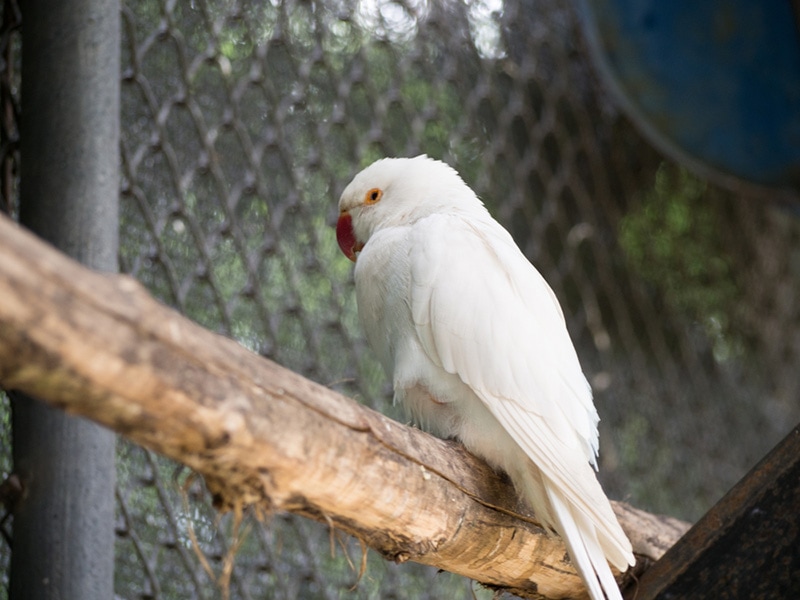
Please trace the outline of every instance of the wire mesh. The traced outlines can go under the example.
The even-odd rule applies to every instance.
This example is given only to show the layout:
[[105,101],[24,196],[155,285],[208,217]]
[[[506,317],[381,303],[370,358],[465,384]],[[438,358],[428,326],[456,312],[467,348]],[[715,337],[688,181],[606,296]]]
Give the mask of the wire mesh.
[[[400,419],[383,373],[368,351],[356,319],[351,265],[339,252],[332,231],[339,192],[359,168],[382,156],[426,153],[453,164],[510,231],[559,296],[601,416],[601,478],[609,495],[649,510],[695,520],[800,419],[798,387],[800,247],[797,217],[784,209],[712,187],[656,153],[609,102],[594,77],[571,4],[554,0],[332,1],[140,0],[123,4],[121,265],[159,298],[205,326],[229,336],[254,351]],[[118,452],[116,591],[119,598],[220,598],[214,579],[222,573],[234,538],[230,519],[216,516],[200,481],[183,468],[123,441]],[[463,579],[416,565],[390,565],[371,554],[365,577],[358,579],[361,548],[319,524],[278,514],[264,524],[250,519],[231,571],[231,598],[467,598],[484,593]],[[16,92],[14,3],[4,4],[3,132],[3,202],[13,213]],[[0,562],[6,582],[12,525],[4,512]],[[7,443],[0,457],[4,477],[11,469]],[[3,442],[9,441],[7,405],[3,405]]]
[[[0,24],[0,212],[10,215],[16,214],[19,156],[18,148],[19,134],[17,127],[19,111],[19,76],[20,32],[21,17],[19,8],[15,0],[3,0]],[[8,594],[11,544],[13,537],[10,499],[13,495],[13,486],[9,478],[12,473],[10,403],[6,394],[0,389],[0,482],[0,567],[0,598],[7,598]]]

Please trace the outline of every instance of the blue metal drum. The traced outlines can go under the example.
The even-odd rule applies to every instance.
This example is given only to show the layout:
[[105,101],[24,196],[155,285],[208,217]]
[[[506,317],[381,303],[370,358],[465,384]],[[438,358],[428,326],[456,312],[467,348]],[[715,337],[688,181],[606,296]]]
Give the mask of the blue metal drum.
[[579,0],[582,24],[601,77],[621,105],[652,143],[699,173],[731,187],[751,184],[774,191],[783,190],[796,197],[800,188],[800,1],[780,0]]

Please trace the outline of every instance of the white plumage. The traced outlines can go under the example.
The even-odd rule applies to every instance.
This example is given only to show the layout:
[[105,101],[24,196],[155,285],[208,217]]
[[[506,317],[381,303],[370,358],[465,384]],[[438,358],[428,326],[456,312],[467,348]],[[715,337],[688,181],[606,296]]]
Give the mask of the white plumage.
[[542,523],[556,530],[564,539],[572,560],[594,600],[622,598],[607,562],[623,571],[635,563],[630,544],[593,472],[598,448],[597,417],[589,387],[568,334],[561,309],[550,287],[517,247],[509,233],[491,217],[475,194],[448,165],[424,156],[408,159],[381,159],[358,174],[342,193],[337,236],[342,250],[356,262],[355,275],[359,317],[371,347],[393,381],[396,400],[403,402],[420,425],[442,437],[457,437],[470,451],[507,473]]

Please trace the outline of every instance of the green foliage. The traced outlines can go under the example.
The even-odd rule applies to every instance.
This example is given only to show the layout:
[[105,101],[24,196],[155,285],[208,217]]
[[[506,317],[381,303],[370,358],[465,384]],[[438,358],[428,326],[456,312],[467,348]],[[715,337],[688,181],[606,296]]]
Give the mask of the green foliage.
[[707,184],[690,174],[686,169],[665,164],[658,171],[653,189],[646,195],[641,207],[625,216],[619,225],[619,241],[632,269],[657,289],[671,308],[702,324],[713,345],[715,358],[721,362],[741,354],[741,343],[731,331],[730,325],[740,291],[734,273],[732,262],[728,255],[721,229],[724,222],[719,213],[720,207],[707,194]]

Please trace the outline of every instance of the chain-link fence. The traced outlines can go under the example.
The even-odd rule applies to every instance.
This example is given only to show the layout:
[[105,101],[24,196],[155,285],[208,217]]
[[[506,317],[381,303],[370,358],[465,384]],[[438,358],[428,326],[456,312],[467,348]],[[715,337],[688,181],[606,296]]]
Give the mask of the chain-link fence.
[[[571,4],[555,0],[333,1],[139,0],[125,3],[122,14],[121,266],[160,298],[193,319],[294,370],[403,420],[402,413],[390,404],[388,382],[367,349],[356,321],[351,265],[339,252],[332,230],[339,192],[355,172],[377,157],[425,153],[453,164],[512,233],[560,298],[601,416],[601,478],[609,495],[646,509],[695,520],[799,420],[797,363],[800,356],[800,231],[797,218],[783,209],[711,187],[656,153],[612,106],[594,76]],[[221,595],[212,578],[229,571],[231,598],[470,598],[476,592],[468,581],[416,565],[391,565],[371,554],[366,574],[359,579],[361,548],[319,524],[278,514],[266,523],[249,520],[231,568],[228,562],[233,536],[229,520],[215,515],[201,482],[183,468],[121,440],[118,455],[116,591],[119,598],[215,598]],[[14,2],[4,3],[2,39],[2,198],[7,211],[15,211],[19,41],[19,15]],[[13,525],[4,508],[0,560],[5,594]],[[8,405],[0,407],[3,477],[11,472]]]

